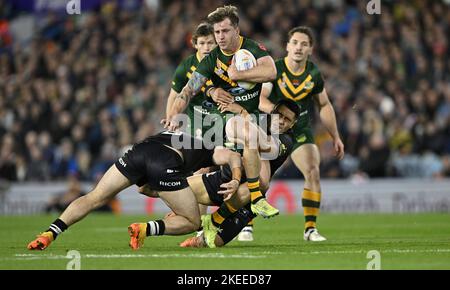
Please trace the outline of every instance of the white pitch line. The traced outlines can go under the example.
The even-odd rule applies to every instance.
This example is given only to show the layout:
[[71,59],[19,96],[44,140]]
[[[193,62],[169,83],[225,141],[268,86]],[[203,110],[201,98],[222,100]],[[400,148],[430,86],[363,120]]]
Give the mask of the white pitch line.
[[248,258],[253,259],[264,258],[267,256],[260,255],[240,254],[236,254],[228,255],[220,253],[208,253],[206,254],[152,254],[144,255],[122,254],[115,254],[111,255],[103,254],[88,254],[84,256],[87,258],[132,258],[181,258]]
[[[222,253],[207,253],[203,254],[88,254],[80,256],[83,258],[111,259],[144,258],[236,258],[255,259],[259,259],[266,258],[266,255],[239,254],[226,255]],[[14,259],[21,260],[56,259],[70,259],[63,255],[54,255],[22,254],[16,254]]]
[[[257,255],[245,253],[239,254],[233,254],[229,255],[221,253],[188,254],[88,254],[82,255],[82,258],[107,259],[118,259],[141,258],[198,258],[202,259],[207,258],[218,258],[222,259],[231,258],[260,259],[265,258],[269,255],[282,255],[282,252],[272,252],[266,251],[261,255]],[[0,260],[51,260],[70,259],[63,255],[43,254],[44,255],[34,254],[15,254],[14,258],[0,258]],[[425,253],[437,254],[442,253],[450,253],[450,249],[432,249],[426,250],[404,249],[390,249],[388,250],[380,250],[380,254],[393,253],[402,254]],[[292,255],[298,254],[299,255],[325,255],[348,254],[365,254],[370,250],[360,250],[325,251],[294,252],[286,253]]]
[[[380,254],[387,253],[397,253],[401,254],[418,253],[450,253],[450,249],[434,249],[424,250],[404,249],[391,249],[387,250],[379,250]],[[311,255],[335,254],[359,254],[366,253],[370,250],[366,249],[364,250],[360,249],[362,250],[352,250],[330,251],[321,251],[299,252],[292,252],[289,254]],[[372,249],[376,251],[376,248]]]

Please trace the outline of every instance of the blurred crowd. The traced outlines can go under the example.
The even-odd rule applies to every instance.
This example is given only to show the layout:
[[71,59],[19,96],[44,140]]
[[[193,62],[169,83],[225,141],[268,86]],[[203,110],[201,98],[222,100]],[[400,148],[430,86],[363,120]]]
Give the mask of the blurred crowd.
[[[25,14],[6,1],[0,0],[0,178],[15,181],[49,181],[75,176],[82,180],[94,181],[132,144],[162,129],[160,121],[164,113],[172,75],[179,62],[194,51],[190,44],[191,31],[216,7],[237,1],[170,1],[144,0],[137,10],[120,7],[113,1],[106,1],[96,10],[73,16],[56,13],[33,15],[34,31],[29,39],[17,41],[10,29],[12,22]],[[336,111],[340,132],[346,148],[346,158],[340,162],[334,158],[332,142],[319,120],[315,121],[316,142],[321,152],[321,173],[323,178],[412,177],[450,177],[450,4],[445,1],[382,1],[381,15],[369,15],[366,11],[367,1],[321,0],[308,1],[284,0],[277,1],[261,0],[257,2],[247,0],[236,3],[240,10],[241,33],[265,44],[275,59],[285,56],[286,33],[296,25],[309,25],[315,30],[317,41],[313,58],[321,70],[326,83],[326,88]],[[278,178],[297,178],[302,176],[289,161],[278,174]]]

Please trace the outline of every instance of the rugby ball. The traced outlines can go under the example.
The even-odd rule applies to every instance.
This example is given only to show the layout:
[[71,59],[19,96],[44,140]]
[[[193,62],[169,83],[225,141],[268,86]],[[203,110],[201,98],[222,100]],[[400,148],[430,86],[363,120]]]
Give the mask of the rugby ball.
[[[248,50],[244,49],[239,49],[234,55],[234,62],[236,67],[238,71],[242,71],[250,69],[256,66],[256,60],[252,53]],[[246,90],[250,90],[257,84],[250,82],[238,81],[237,84],[242,88]]]

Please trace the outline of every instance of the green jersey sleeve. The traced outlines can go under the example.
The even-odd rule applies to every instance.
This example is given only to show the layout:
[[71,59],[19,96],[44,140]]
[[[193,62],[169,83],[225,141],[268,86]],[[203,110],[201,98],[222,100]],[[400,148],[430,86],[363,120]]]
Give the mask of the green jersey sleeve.
[[212,79],[216,65],[217,52],[218,48],[217,46],[216,48],[212,50],[210,54],[203,58],[201,62],[198,65],[196,72],[209,79]]
[[172,79],[172,88],[175,92],[180,93],[188,81],[187,74],[187,70],[186,68],[185,61],[183,61],[177,67]]
[[314,83],[315,83],[314,89],[312,91],[313,96],[322,92],[324,88],[324,81],[321,73],[315,64],[314,63],[313,75],[312,75]]
[[254,55],[255,59],[258,59],[265,56],[268,56],[269,54],[265,46],[253,40],[247,38],[246,40],[245,47],[247,49]]

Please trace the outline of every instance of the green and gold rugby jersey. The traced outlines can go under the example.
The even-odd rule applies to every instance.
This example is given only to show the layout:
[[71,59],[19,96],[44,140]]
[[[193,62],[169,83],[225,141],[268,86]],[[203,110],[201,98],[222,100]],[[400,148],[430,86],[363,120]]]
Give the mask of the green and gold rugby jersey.
[[[228,76],[227,72],[228,68],[231,64],[234,54],[228,54],[224,52],[217,46],[208,56],[204,58],[197,68],[197,72],[211,80],[215,87],[220,87],[227,91],[234,96],[235,101],[247,110],[251,114],[258,114],[259,99],[262,86],[262,84],[258,83],[250,90],[246,90],[238,86],[237,82],[232,81]],[[238,49],[247,49],[253,54],[256,59],[269,55],[265,47],[250,39],[240,36],[240,45]]]
[[309,60],[306,63],[305,69],[299,73],[293,73],[288,66],[287,62],[287,58],[282,58],[275,62],[277,70],[277,76],[276,80],[272,82],[273,88],[269,99],[272,103],[276,103],[281,99],[285,98],[293,100],[297,103],[300,108],[300,116],[293,129],[297,142],[304,143],[313,143],[311,128],[311,120],[314,113],[314,95],[321,93],[324,87],[324,82],[320,72],[316,65]]
[[[202,136],[204,132],[212,126],[202,126],[203,119],[206,115],[213,114],[219,114],[217,106],[211,99],[206,97],[205,92],[205,87],[202,87],[200,92],[191,99],[186,109],[186,113],[189,117],[190,123],[188,126],[188,131],[192,136],[197,137]],[[180,93],[189,80],[192,74],[197,68],[199,64],[199,59],[198,52],[184,59],[178,66],[174,74],[172,81],[172,88],[175,92]],[[209,79],[206,85],[211,85],[212,83]]]

